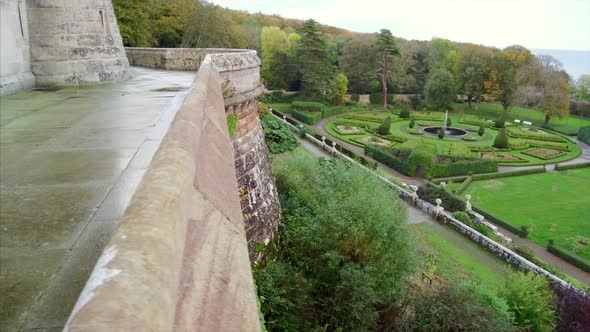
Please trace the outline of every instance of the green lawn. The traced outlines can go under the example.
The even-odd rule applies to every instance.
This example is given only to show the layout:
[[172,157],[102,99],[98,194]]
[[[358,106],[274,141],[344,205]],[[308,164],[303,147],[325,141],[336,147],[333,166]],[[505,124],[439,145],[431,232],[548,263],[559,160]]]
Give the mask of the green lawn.
[[[424,261],[430,266],[431,271],[434,270],[434,274],[439,276],[453,283],[459,283],[469,281],[477,281],[493,289],[497,289],[503,286],[505,278],[512,270],[505,263],[483,250],[475,244],[470,242],[459,244],[451,241],[437,232],[436,230],[425,223],[410,226],[410,229],[415,231],[422,245],[422,253]],[[481,261],[480,255],[486,255],[497,262],[497,266]],[[478,255],[474,255],[471,250],[479,251]]]
[[[581,126],[590,126],[590,119],[573,116],[567,116],[561,119],[555,116],[550,121],[550,128],[564,134],[575,135]],[[493,119],[498,117],[503,111],[501,105],[489,103],[479,103],[479,110],[475,110],[475,104],[473,104],[472,109],[468,109],[468,103],[462,104],[455,104],[454,107],[457,112],[476,115]],[[528,108],[518,107],[511,107],[507,116],[512,121],[515,119],[530,121],[535,125],[539,126],[544,123],[544,113],[540,111]]]
[[517,225],[527,225],[531,227],[529,239],[542,246],[546,246],[549,239],[553,239],[557,245],[576,252],[580,256],[586,259],[590,259],[590,168],[579,169],[522,176],[493,179],[472,182],[462,195],[471,194],[473,203]]

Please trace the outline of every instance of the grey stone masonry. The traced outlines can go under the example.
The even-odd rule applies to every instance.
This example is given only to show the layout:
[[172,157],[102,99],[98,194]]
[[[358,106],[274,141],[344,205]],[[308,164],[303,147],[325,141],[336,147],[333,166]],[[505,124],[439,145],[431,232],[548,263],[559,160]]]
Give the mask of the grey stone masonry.
[[27,11],[31,61],[31,70],[35,76],[37,85],[47,87],[58,86],[69,86],[127,79],[129,65],[125,53],[111,2],[110,0],[88,0],[80,1],[52,0],[50,1],[27,1]]

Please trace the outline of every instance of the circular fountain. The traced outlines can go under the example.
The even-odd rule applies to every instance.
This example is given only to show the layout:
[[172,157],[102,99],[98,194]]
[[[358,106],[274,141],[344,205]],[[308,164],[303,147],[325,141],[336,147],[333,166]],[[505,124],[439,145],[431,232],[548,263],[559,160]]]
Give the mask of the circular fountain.
[[428,133],[429,134],[438,135],[438,133],[442,130],[444,130],[446,138],[447,137],[458,137],[463,136],[467,134],[467,131],[462,129],[450,127],[443,128],[439,126],[435,126],[431,127],[428,127],[424,128],[424,132]]

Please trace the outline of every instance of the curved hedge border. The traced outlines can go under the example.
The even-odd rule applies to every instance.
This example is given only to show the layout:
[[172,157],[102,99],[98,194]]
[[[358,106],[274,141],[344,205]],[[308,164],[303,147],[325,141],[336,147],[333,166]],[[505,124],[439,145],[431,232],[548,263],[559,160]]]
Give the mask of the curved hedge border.
[[309,112],[303,111],[295,110],[291,113],[295,118],[307,124],[313,125],[322,119],[322,112]]
[[570,251],[560,247],[553,244],[551,240],[547,246],[547,250],[568,262],[574,265],[587,272],[590,272],[590,262]]
[[568,165],[564,165],[556,164],[555,166],[555,170],[559,171],[571,169],[576,169],[590,167],[590,162],[583,162],[585,163],[572,164]]
[[457,189],[456,192],[457,196],[458,195],[462,194],[469,185],[472,182],[473,178],[472,176],[468,176]]

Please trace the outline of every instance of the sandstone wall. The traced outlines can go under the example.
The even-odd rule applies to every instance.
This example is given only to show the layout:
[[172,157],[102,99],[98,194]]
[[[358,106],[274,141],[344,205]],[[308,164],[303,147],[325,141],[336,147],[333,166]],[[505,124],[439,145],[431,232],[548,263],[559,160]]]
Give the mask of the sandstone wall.
[[4,95],[13,93],[19,90],[32,88],[35,82],[35,78],[31,72],[28,25],[26,6],[24,0],[0,0],[0,95]]
[[139,188],[113,236],[93,271],[66,325],[65,331],[259,331],[260,327],[236,177],[232,144],[228,131],[222,87],[223,78],[233,77],[227,73],[220,75],[220,71],[232,68],[231,64],[238,60],[223,56],[208,56],[203,62],[191,89],[153,160]]
[[31,65],[33,73],[36,77],[36,83],[40,86],[68,86],[126,79],[128,75],[128,65],[112,5],[110,0],[85,0],[79,1],[57,0],[49,1],[27,1],[27,11],[30,42]]
[[197,71],[201,63],[207,54],[231,53],[236,52],[245,52],[241,49],[189,48],[148,48],[126,47],[125,52],[130,65],[170,70],[193,71]]
[[242,212],[244,217],[249,250],[251,259],[257,259],[254,250],[257,243],[267,242],[276,229],[279,221],[280,208],[277,193],[262,129],[257,111],[256,97],[263,93],[264,88],[260,82],[260,60],[255,51],[215,49],[170,49],[126,48],[126,52],[132,65],[172,70],[194,70],[206,56],[210,57],[220,76],[226,115],[236,115],[238,120],[233,140],[236,175],[238,181]]

